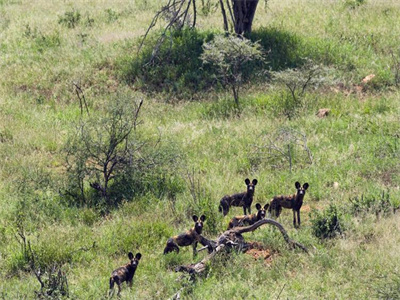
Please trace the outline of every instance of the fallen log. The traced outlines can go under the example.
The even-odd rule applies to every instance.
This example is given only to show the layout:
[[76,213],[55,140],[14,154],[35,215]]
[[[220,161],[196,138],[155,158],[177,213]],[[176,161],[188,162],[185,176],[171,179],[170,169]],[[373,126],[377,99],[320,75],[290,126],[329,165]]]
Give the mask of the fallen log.
[[208,249],[210,253],[199,262],[192,264],[179,266],[174,270],[177,272],[183,272],[188,273],[193,280],[196,275],[200,275],[206,268],[207,262],[214,258],[216,254],[225,249],[233,249],[237,251],[244,252],[251,246],[247,243],[242,235],[244,233],[251,232],[263,225],[268,224],[274,225],[279,229],[284,239],[292,249],[299,248],[307,253],[308,253],[308,249],[302,244],[290,239],[284,227],[277,221],[270,219],[263,219],[249,226],[243,227],[237,227],[228,230],[221,234],[215,241],[206,239],[207,238],[202,237],[202,244],[205,246],[198,251]]

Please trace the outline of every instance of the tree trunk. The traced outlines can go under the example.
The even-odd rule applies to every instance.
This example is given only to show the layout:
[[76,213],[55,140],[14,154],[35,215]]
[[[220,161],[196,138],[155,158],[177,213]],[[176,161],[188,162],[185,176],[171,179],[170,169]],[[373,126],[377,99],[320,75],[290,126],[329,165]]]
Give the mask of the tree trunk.
[[250,33],[252,29],[252,24],[256,10],[259,0],[232,0],[233,6],[234,23],[235,34],[243,34]]

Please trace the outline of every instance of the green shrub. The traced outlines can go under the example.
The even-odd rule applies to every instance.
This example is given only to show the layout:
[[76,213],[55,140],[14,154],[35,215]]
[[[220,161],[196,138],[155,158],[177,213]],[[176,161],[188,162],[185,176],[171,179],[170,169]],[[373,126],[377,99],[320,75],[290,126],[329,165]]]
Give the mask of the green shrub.
[[336,205],[330,204],[328,208],[321,212],[315,210],[311,214],[311,219],[310,219],[312,226],[312,231],[315,236],[321,239],[330,239],[342,234],[343,230],[340,220],[341,214],[339,210]]
[[212,88],[215,82],[211,66],[203,66],[200,56],[202,52],[202,46],[204,42],[210,41],[213,37],[213,32],[202,32],[192,29],[176,30],[169,34],[159,46],[158,44],[157,33],[153,36],[148,37],[147,42],[142,49],[138,56],[128,57],[122,58],[119,63],[120,74],[123,80],[133,83],[147,91],[166,92],[177,95],[194,94]]
[[290,120],[299,115],[299,113],[306,104],[305,97],[306,91],[313,88],[314,89],[323,84],[328,83],[325,75],[323,74],[328,72],[321,65],[315,64],[312,60],[304,59],[303,65],[295,69],[288,69],[284,71],[272,72],[273,80],[285,88],[276,101],[274,109],[278,114],[282,114]]
[[390,194],[383,191],[380,196],[376,196],[372,195],[368,196],[361,195],[361,197],[355,197],[349,199],[350,203],[350,211],[352,214],[359,215],[366,213],[371,213],[377,216],[381,216],[379,215],[385,216],[392,213],[396,210],[396,206],[391,202],[390,198]]
[[99,207],[106,208],[117,205],[124,199],[130,200],[136,195],[140,195],[151,192],[160,197],[164,196],[173,197],[181,191],[180,181],[175,172],[182,160],[178,148],[172,143],[165,144],[161,139],[148,138],[141,133],[137,117],[142,103],[138,104],[128,97],[122,95],[116,99],[110,99],[104,116],[92,115],[85,121],[80,121],[76,132],[71,135],[65,146],[68,179],[66,183],[64,196],[72,203],[81,206]]
[[205,65],[210,64],[216,68],[216,78],[221,82],[223,87],[227,90],[232,90],[236,108],[239,112],[239,98],[240,90],[245,80],[256,76],[256,70],[261,68],[254,68],[245,75],[246,66],[250,64],[256,64],[263,65],[264,61],[262,48],[258,42],[254,42],[242,36],[230,35],[220,35],[216,35],[212,41],[203,44],[203,52],[200,57]]
[[73,9],[71,10],[66,12],[61,16],[59,16],[58,23],[69,28],[75,28],[80,22],[81,17],[81,13],[77,10]]

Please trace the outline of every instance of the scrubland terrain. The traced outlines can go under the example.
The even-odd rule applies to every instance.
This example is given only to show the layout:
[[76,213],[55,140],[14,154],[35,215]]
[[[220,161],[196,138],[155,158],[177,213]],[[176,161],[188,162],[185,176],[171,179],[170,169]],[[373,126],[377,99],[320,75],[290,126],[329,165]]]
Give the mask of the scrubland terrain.
[[[207,82],[202,72],[212,72],[196,62],[202,41],[222,32],[221,12],[213,5],[198,11],[197,30],[177,33],[168,40],[174,45],[169,55],[162,51],[158,62],[146,69],[141,65],[150,54],[156,37],[164,24],[162,20],[151,31],[139,57],[137,53],[140,40],[161,4],[155,0],[82,1],[0,0],[0,283],[0,299],[33,299],[41,293],[38,272],[47,287],[50,270],[55,270],[54,278],[69,284],[55,283],[53,298],[106,299],[111,271],[127,262],[128,251],[143,255],[134,278],[133,289],[123,287],[121,299],[168,299],[179,291],[182,299],[395,299],[400,297],[400,213],[400,174],[400,2],[387,0],[323,1],[304,0],[260,1],[250,38],[263,46],[267,63],[261,75],[246,82],[240,94],[240,114],[234,109],[231,93],[213,80]],[[222,195],[245,191],[244,178],[258,178],[254,203],[266,204],[274,195],[295,193],[295,181],[310,183],[301,209],[302,223],[299,229],[292,228],[292,211],[285,209],[278,220],[288,231],[289,236],[307,247],[311,254],[289,248],[275,228],[265,226],[245,236],[246,240],[262,243],[266,250],[217,256],[209,265],[205,276],[191,282],[174,271],[175,266],[197,261],[207,255],[204,250],[193,260],[191,247],[182,248],[179,254],[162,255],[167,239],[193,226],[192,215],[207,215],[203,233],[210,240],[226,229],[230,218],[243,212],[241,208],[232,208],[225,219],[217,210]],[[100,151],[110,129],[106,124],[130,124],[136,113],[137,117],[129,142],[131,169],[116,169],[121,176],[110,179],[109,199],[105,200],[89,184],[102,180],[96,162],[97,154],[84,149],[84,132],[95,149]],[[301,97],[294,98],[288,89],[315,67],[320,70]],[[91,168],[80,181],[79,166]],[[321,118],[316,115],[321,108],[329,109],[329,114]],[[376,76],[362,82],[371,73]]]

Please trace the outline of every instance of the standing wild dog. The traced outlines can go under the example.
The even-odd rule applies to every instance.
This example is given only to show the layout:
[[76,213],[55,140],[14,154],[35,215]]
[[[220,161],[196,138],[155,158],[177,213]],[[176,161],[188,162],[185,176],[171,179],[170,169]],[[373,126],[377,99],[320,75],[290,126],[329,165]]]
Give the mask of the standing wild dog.
[[203,215],[199,218],[195,215],[192,216],[193,220],[195,223],[194,227],[186,232],[170,238],[168,240],[166,246],[164,250],[164,255],[170,252],[175,251],[179,253],[179,246],[188,246],[192,245],[193,249],[193,255],[195,256],[197,253],[196,247],[198,242],[199,242],[206,246],[203,241],[203,237],[201,235],[203,227],[203,223],[207,218]]
[[303,199],[305,195],[307,188],[308,190],[309,184],[304,182],[303,186],[298,182],[296,182],[295,185],[297,192],[296,194],[285,196],[276,196],[270,201],[269,212],[269,216],[273,211],[274,217],[278,218],[282,210],[282,206],[284,208],[293,209],[293,224],[296,228],[296,212],[297,214],[297,222],[300,227],[300,209],[303,203]]
[[130,287],[132,287],[133,276],[134,276],[136,270],[142,255],[140,254],[142,253],[137,253],[134,258],[132,251],[128,253],[128,258],[130,259],[130,263],[127,264],[113,271],[110,278],[110,288],[109,295],[111,295],[114,287],[115,282],[118,286],[118,296],[120,295],[121,289],[121,285],[125,280],[129,286]]
[[247,208],[250,215],[251,213],[251,206],[253,199],[255,188],[257,184],[257,179],[253,179],[251,183],[249,179],[247,178],[245,179],[245,183],[247,186],[247,191],[242,193],[235,194],[230,196],[229,195],[225,195],[220,201],[219,211],[222,212],[225,217],[228,214],[230,206],[238,206],[236,207],[242,206],[244,211],[244,215],[246,215],[246,210]]
[[251,225],[260,220],[264,219],[266,215],[266,210],[268,209],[269,205],[270,204],[266,204],[263,208],[258,202],[256,205],[257,213],[256,213],[249,215],[237,216],[233,217],[229,223],[228,228],[228,230],[238,226]]

